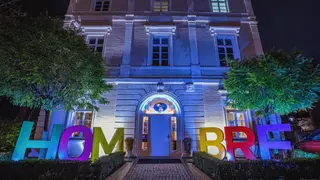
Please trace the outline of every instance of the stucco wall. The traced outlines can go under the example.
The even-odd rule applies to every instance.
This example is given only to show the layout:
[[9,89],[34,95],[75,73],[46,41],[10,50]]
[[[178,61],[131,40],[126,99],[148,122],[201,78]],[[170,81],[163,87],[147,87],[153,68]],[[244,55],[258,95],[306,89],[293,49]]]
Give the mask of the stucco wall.
[[110,34],[107,37],[105,53],[106,64],[107,64],[110,66],[118,66],[120,65],[122,61],[124,45],[125,29],[125,24],[122,22],[113,22],[112,26],[112,30]]
[[[195,92],[186,92],[185,86],[183,84],[179,85],[165,85],[165,90],[174,97],[177,101],[181,103],[183,111],[182,115],[184,123],[184,136],[190,136],[193,140],[193,148],[199,150],[199,135],[200,133],[199,128],[209,125],[219,127],[223,127],[225,122],[223,112],[221,97],[217,90],[217,86],[211,86],[195,85]],[[96,119],[94,125],[102,128],[109,141],[117,127],[121,127],[125,128],[125,137],[135,137],[135,124],[137,120],[136,118],[138,106],[143,99],[156,91],[156,84],[135,85],[131,84],[122,84],[116,86],[112,92],[106,94],[106,96],[110,102],[108,105],[102,105],[97,113]]]

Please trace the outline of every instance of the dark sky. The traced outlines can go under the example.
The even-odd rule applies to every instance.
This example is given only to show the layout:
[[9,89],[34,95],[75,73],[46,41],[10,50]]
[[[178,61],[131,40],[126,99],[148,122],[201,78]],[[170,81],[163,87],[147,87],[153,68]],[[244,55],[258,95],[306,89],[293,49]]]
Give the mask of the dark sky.
[[[282,49],[288,51],[294,50],[295,49],[303,52],[306,56],[315,57],[320,63],[320,4],[319,0],[252,0],[255,13],[259,22],[259,29],[262,42],[265,51],[268,51],[272,49]],[[28,10],[35,13],[44,12],[48,9],[49,15],[53,15],[63,17],[67,9],[69,0],[23,0],[25,6]]]
[[256,17],[259,22],[259,29],[262,42],[265,51],[272,49],[282,49],[288,51],[294,50],[294,49],[302,51],[307,56],[315,57],[319,63],[320,61],[320,8],[320,0],[252,0],[253,5]]

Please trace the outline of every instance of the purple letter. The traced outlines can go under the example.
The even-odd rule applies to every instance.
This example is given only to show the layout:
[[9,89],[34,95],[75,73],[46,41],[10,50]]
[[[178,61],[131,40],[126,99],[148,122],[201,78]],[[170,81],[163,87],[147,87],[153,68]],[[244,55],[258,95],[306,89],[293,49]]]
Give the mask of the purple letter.
[[[66,129],[65,129],[60,139],[60,142],[58,151],[58,155],[59,159],[70,160],[75,160],[84,161],[88,160],[89,157],[91,152],[93,142],[92,133],[90,129],[84,126],[73,126]],[[75,132],[82,132],[84,135],[84,146],[82,154],[78,157],[76,158],[72,158],[68,156],[68,145],[69,137]]]
[[257,126],[258,142],[259,140],[260,149],[261,159],[269,159],[271,158],[269,149],[285,149],[290,150],[291,148],[291,143],[288,141],[268,141],[267,136],[267,132],[274,131],[291,131],[291,129],[290,124],[276,124],[274,125],[269,125],[261,126]]

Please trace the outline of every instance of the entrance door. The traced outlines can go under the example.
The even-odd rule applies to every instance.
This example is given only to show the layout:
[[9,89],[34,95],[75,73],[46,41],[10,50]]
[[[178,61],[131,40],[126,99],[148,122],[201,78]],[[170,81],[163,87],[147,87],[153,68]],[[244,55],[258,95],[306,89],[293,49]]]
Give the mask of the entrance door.
[[150,128],[150,132],[151,138],[150,136],[151,142],[151,156],[169,156],[170,148],[170,118],[169,116],[159,115],[153,115],[152,117],[151,115]]

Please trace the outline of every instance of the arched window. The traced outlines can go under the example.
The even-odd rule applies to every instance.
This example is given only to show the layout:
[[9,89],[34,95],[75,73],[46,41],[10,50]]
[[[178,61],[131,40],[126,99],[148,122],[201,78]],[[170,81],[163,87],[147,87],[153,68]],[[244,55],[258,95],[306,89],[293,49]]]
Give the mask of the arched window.
[[142,109],[141,109],[144,114],[177,114],[177,108],[174,102],[170,101],[170,99],[158,97],[154,97],[154,98],[147,99],[142,106]]

